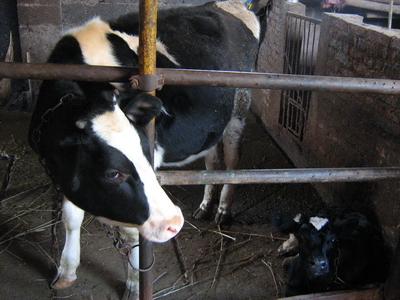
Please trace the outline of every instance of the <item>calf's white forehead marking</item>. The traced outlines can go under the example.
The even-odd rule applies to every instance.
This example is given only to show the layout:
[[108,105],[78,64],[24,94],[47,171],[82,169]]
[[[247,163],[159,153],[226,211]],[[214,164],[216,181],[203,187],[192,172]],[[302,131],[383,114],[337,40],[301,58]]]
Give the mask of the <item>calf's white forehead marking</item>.
[[260,25],[257,18],[253,12],[248,10],[240,0],[229,0],[231,1],[216,2],[216,6],[237,18],[241,20],[245,25],[253,34],[256,39],[259,40],[260,30]]
[[317,231],[321,230],[321,228],[325,226],[329,221],[327,218],[313,217],[312,216],[309,220],[309,223],[313,225],[317,230]]

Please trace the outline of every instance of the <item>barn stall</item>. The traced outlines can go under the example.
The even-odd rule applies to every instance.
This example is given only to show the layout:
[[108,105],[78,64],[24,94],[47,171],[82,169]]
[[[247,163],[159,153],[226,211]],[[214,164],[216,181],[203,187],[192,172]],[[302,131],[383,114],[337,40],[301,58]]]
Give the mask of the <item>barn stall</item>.
[[[327,203],[347,199],[373,201],[390,242],[394,243],[396,232],[396,195],[393,191],[394,181],[389,183],[331,185],[316,185],[321,197],[308,185],[283,185],[243,186],[239,188],[234,210],[234,222],[230,227],[216,227],[209,221],[192,220],[191,215],[201,198],[201,187],[184,187],[168,188],[183,210],[187,223],[175,243],[155,247],[156,263],[153,270],[155,298],[186,299],[190,297],[196,299],[275,298],[282,294],[284,278],[281,265],[282,259],[277,256],[276,250],[284,237],[275,235],[270,224],[271,215],[277,211],[295,215],[299,212],[315,213]],[[85,221],[80,279],[73,288],[61,292],[48,290],[48,281],[58,260],[62,230],[58,228],[57,207],[53,203],[56,196],[36,158],[25,141],[30,113],[2,111],[2,170],[4,176],[2,195],[2,259],[8,270],[2,277],[5,298],[25,298],[28,293],[33,298],[118,298],[123,291],[124,266],[123,259],[113,248],[103,228],[90,217]],[[294,166],[309,167],[344,167],[395,166],[395,134],[378,134],[369,127],[372,136],[389,137],[384,141],[374,142],[374,146],[392,154],[377,161],[374,156],[358,155],[364,150],[374,152],[375,148],[371,150],[372,137],[361,137],[358,129],[367,127],[364,123],[352,125],[358,133],[350,132],[343,114],[332,116],[332,107],[322,107],[317,94],[306,92],[265,90],[256,94],[253,100],[253,111],[261,120],[250,114],[242,149],[241,169],[286,169]],[[28,5],[21,0],[18,6],[22,55],[31,62],[43,62],[54,38],[48,33],[72,26],[68,18],[78,21],[100,11],[119,11],[110,9],[110,4],[121,9],[135,9],[130,2],[120,4],[90,2],[83,4],[78,1],[63,1],[59,3]],[[286,49],[287,56],[314,62],[314,54],[309,55],[308,49],[316,49],[315,44],[306,43],[327,25],[324,30],[338,30],[350,41],[354,27],[347,31],[339,30],[337,25],[323,21],[321,29],[306,30],[306,25],[295,26],[292,18],[318,22],[300,16],[302,7],[296,4],[297,15],[286,14],[293,4],[272,6],[267,25],[289,19],[288,23],[267,26],[266,38],[261,46],[258,62],[259,72],[288,72],[290,63],[284,61]],[[318,58],[315,70],[294,64],[295,68],[310,71],[314,74],[396,79],[396,72],[383,73],[382,69],[369,74],[357,60],[352,67],[361,65],[361,72],[349,74],[334,61],[334,55],[327,53],[320,60],[320,64],[333,56],[332,68],[318,67]],[[382,120],[367,122],[396,127],[391,122],[395,115],[395,99],[387,100],[388,96],[378,96],[386,115],[369,108]],[[336,110],[349,108],[348,117],[352,123],[356,115],[363,117],[358,107],[348,108],[354,96],[344,104],[336,102],[345,101],[329,91],[325,96]],[[35,82],[23,83],[28,88],[23,98],[28,108],[32,100],[28,97],[35,92]],[[365,101],[365,94],[360,94],[359,107],[372,106],[377,100],[372,96]],[[291,99],[294,95],[303,97],[299,112],[295,112]],[[319,42],[318,56],[324,53],[321,47],[333,48],[328,41]],[[344,146],[349,140],[355,144],[354,138],[365,139],[363,143]],[[290,39],[294,32],[307,32],[298,38]],[[17,107],[22,98],[14,98],[11,107]],[[268,66],[268,62],[282,63],[282,67]],[[323,152],[318,160],[311,160],[319,151]],[[278,48],[274,56],[269,55],[274,46]],[[366,57],[356,48],[353,53]],[[342,126],[342,130],[333,129],[333,125]],[[43,12],[43,17],[38,18],[37,10]],[[275,142],[284,150],[285,155],[277,148]],[[190,168],[203,168],[199,163]],[[374,35],[377,28],[368,28]],[[322,136],[307,136],[312,132]],[[262,123],[274,140],[265,132]],[[318,133],[321,127],[328,132]],[[320,36],[331,37],[332,33]],[[272,98],[275,92],[279,99]],[[291,121],[281,116],[290,116]],[[323,122],[332,122],[324,127]],[[375,60],[382,60],[378,54]],[[395,48],[390,54],[396,55]],[[273,41],[278,36],[280,42]],[[337,37],[342,42],[345,37]],[[311,126],[319,126],[311,131]],[[353,150],[355,158],[350,157]]]

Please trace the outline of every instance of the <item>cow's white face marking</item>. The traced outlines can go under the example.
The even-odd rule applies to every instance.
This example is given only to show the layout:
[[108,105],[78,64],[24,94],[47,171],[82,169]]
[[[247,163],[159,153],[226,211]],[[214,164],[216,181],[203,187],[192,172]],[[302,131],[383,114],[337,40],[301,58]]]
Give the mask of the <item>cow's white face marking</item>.
[[[142,149],[139,135],[134,127],[130,123],[118,105],[115,105],[113,111],[109,111],[97,116],[92,119],[92,128],[96,135],[104,141],[110,146],[115,148],[122,152],[133,164],[140,179],[143,184],[144,192],[147,198],[150,214],[148,219],[143,225],[139,226],[139,230],[147,239],[158,242],[163,242],[173,237],[181,228],[183,224],[183,217],[179,208],[174,205],[161,187],[151,166],[145,156]],[[173,231],[163,230],[170,225],[173,227]]]
[[258,20],[254,13],[246,8],[243,3],[239,0],[230,0],[228,1],[216,2],[216,6],[234,16],[242,21],[245,25],[253,34],[256,39],[259,40],[260,32],[260,25]]
[[313,225],[316,229],[317,231],[321,230],[321,228],[325,226],[329,221],[327,218],[313,217],[312,216],[309,220],[309,223]]

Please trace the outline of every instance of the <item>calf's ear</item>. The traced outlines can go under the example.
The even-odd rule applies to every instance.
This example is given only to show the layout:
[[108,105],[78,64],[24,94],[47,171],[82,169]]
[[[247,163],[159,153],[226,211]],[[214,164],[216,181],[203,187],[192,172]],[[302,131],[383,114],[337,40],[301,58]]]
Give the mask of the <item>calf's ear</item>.
[[334,228],[337,234],[342,235],[347,237],[358,234],[360,230],[364,230],[368,228],[369,224],[368,220],[364,215],[357,213],[350,213],[352,214],[347,214],[346,216],[339,218],[337,218],[334,222]]
[[289,216],[278,213],[274,213],[272,216],[272,224],[275,230],[279,231],[277,232],[288,234],[297,232],[298,230],[304,222],[305,221],[303,215],[299,214],[294,217],[289,217]]
[[142,93],[137,95],[132,99],[128,103],[123,109],[124,113],[130,121],[137,125],[143,126],[149,123],[151,119],[158,116],[162,109],[162,104],[161,100],[157,97],[150,95],[146,93]]

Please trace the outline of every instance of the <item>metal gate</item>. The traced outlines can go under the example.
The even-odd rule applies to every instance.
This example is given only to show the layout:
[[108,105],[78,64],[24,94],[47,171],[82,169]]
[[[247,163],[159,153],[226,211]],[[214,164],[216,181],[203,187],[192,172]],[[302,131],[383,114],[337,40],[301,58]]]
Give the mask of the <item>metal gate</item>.
[[[315,65],[317,54],[320,30],[320,20],[315,19],[300,15],[288,13],[286,23],[286,39],[284,53],[284,67],[283,71],[285,74],[312,75],[314,74]],[[279,123],[285,128],[294,136],[301,141],[303,138],[306,120],[307,120],[312,92],[309,90],[300,90],[294,89],[292,90],[282,90],[280,108]]]

